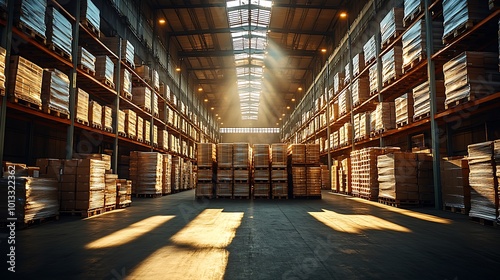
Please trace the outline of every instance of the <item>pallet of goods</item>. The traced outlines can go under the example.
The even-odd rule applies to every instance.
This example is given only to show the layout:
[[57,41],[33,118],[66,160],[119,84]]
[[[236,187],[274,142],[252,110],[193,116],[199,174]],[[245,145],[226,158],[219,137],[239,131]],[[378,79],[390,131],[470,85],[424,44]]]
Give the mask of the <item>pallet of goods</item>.
[[130,109],[125,109],[124,112],[126,117],[125,120],[125,131],[128,137],[132,139],[136,139],[137,135],[137,115],[134,111]]
[[353,84],[352,85],[352,101],[354,106],[357,106],[369,99],[370,93],[370,82],[367,77],[361,77],[359,78],[354,80]]
[[144,120],[142,124],[143,137],[143,141],[147,144],[150,145],[151,143],[151,122],[147,120]]
[[339,192],[345,194],[352,194],[352,190],[351,175],[352,171],[351,166],[351,160],[350,158],[346,158],[341,160],[341,162],[340,166],[338,170],[338,182],[340,190]]
[[11,79],[9,79],[10,89],[10,95],[14,100],[14,102],[36,109],[40,110],[42,105],[41,97],[43,74],[43,69],[37,65],[22,57],[15,55],[10,55],[10,75]]
[[138,116],[137,117],[137,141],[142,142],[144,142],[144,119],[142,117]]
[[90,28],[93,33],[98,37],[100,37],[100,11],[94,3],[90,0],[83,0],[85,1],[81,1],[80,13],[80,17],[81,21],[85,25]]
[[324,164],[320,165],[321,171],[321,189],[324,190],[330,190],[331,188],[329,184],[330,180],[330,175],[328,167],[328,165],[322,165]]
[[[482,143],[472,144],[468,146],[469,183],[471,190],[471,208],[469,212],[469,217],[474,220],[483,223],[495,223],[498,221],[499,213],[498,184],[496,169],[496,165],[495,154],[498,154],[499,145],[492,141]],[[497,153],[495,153],[495,145],[497,149]]]
[[78,54],[77,58],[78,58],[77,64],[79,68],[85,71],[89,74],[93,76],[95,75],[96,69],[96,65],[95,67],[96,61],[96,57],[93,55],[83,47],[79,46],[78,50]]
[[336,160],[334,160],[332,161],[331,172],[331,188],[332,192],[338,193],[340,192],[339,175],[340,162]]
[[196,147],[197,151],[196,153],[197,163],[197,172],[196,197],[213,197],[214,194],[213,189],[213,176],[215,171],[214,168],[216,160],[217,153],[216,152],[216,145],[211,143],[197,143]]
[[83,124],[88,126],[89,124],[88,116],[89,114],[89,94],[80,88],[77,89],[76,99],[75,104],[76,102],[76,114],[75,121],[76,121]]
[[134,69],[136,74],[142,79],[148,83],[149,85],[152,81],[151,74],[151,70],[149,66],[145,65],[140,65]]
[[122,81],[121,88],[121,92],[120,94],[124,97],[130,100],[133,100],[132,89],[132,74],[126,69],[121,69],[121,83]]
[[307,179],[306,183],[307,187],[307,191],[306,195],[309,197],[321,197],[321,167],[319,166],[307,166],[306,169],[306,175]]
[[4,96],[5,94],[5,85],[6,87],[5,80],[5,75],[6,71],[5,67],[6,57],[6,51],[4,48],[0,47],[0,96]]
[[339,92],[343,89],[345,85],[344,81],[345,77],[344,73],[340,72],[337,72],[334,76],[334,85],[333,90],[334,88],[334,93],[338,93]]
[[[430,92],[429,83],[430,82],[426,81],[413,89],[413,98],[414,110],[413,121],[415,122],[430,116]],[[440,80],[436,80],[436,112],[444,111],[445,94],[444,81]]]
[[469,182],[469,167],[467,158],[461,157],[454,158],[444,158],[441,162],[441,174],[442,196],[444,210],[465,214],[469,214],[471,199],[471,192]]
[[402,75],[403,54],[401,46],[395,46],[392,48],[382,56],[382,85],[386,86],[392,83],[396,80],[400,78]]
[[117,130],[118,134],[121,136],[127,137],[126,136],[125,124],[126,122],[126,114],[123,110],[119,110],[118,113]]
[[140,171],[137,175],[137,181],[133,182],[136,186],[136,196],[141,197],[158,197],[162,195],[162,189],[163,161],[163,155],[159,153],[155,152],[139,152],[137,156],[138,163],[137,166],[140,166]]
[[383,49],[392,43],[405,29],[403,26],[403,22],[404,10],[401,8],[392,8],[381,21],[380,23],[381,41],[381,45],[382,49]]
[[234,178],[233,195],[235,197],[250,197],[250,185],[251,171],[250,167],[252,156],[251,157],[252,152],[249,143],[233,143],[233,180]]
[[162,173],[163,171],[162,178],[162,194],[164,195],[173,193],[172,192],[171,176],[172,170],[172,156],[169,154],[163,154],[163,168]]
[[292,180],[291,183],[292,187],[293,197],[302,197],[307,196],[307,168],[304,166],[293,166],[292,164],[291,171],[291,176]]
[[347,88],[346,88],[340,92],[338,97],[339,103],[339,116],[342,116],[348,113],[351,109],[350,97],[349,99],[348,96],[350,93],[349,89]]
[[123,208],[131,206],[132,198],[131,199],[132,193],[132,182],[131,180],[121,179],[117,179],[116,182],[117,193],[117,197],[116,200],[117,204],[116,208]]
[[55,113],[60,116],[69,119],[69,79],[67,75],[60,71],[56,69],[45,69],[43,73],[42,90],[41,95],[42,103],[42,107],[44,111],[50,114]]
[[60,12],[54,7],[49,6],[47,9],[47,26],[46,31],[47,43],[49,44],[49,48],[55,52],[59,55],[72,61],[72,54],[71,50],[72,42],[72,25],[70,21]]
[[12,2],[15,6],[15,17],[14,22],[22,31],[26,33],[31,37],[38,39],[44,43],[45,43],[47,29],[45,24],[47,4],[46,0],[25,0],[21,1]]
[[288,155],[290,159],[291,164],[305,164],[306,162],[306,145],[304,144],[291,144],[288,148]]
[[169,135],[167,130],[160,130],[158,133],[158,144],[160,148],[166,151],[167,149],[168,151],[168,141]]
[[105,180],[104,201],[104,212],[107,212],[116,209],[117,199],[117,185],[118,175],[116,174],[105,174]]
[[476,52],[471,52],[467,51],[462,53],[443,65],[445,93],[446,98],[445,103],[446,108],[454,107],[460,104],[479,99],[495,93],[500,89],[500,76],[498,72],[498,53]]
[[369,69],[369,83],[370,95],[373,95],[378,92],[378,75],[377,64],[373,64]]
[[410,25],[418,15],[422,13],[425,7],[424,6],[424,1],[422,0],[404,0],[404,9],[403,26],[406,27]]
[[443,44],[447,44],[451,42],[461,34],[473,27],[476,24],[483,19],[489,14],[489,10],[487,1],[465,0],[443,0],[442,6],[443,6],[444,29],[443,38]]
[[405,94],[395,99],[394,103],[395,105],[395,117],[396,127],[398,128],[409,124],[412,122],[414,113],[413,111],[414,107],[413,100],[412,96],[408,96],[408,94]]
[[380,134],[391,129],[395,128],[395,103],[393,102],[382,102],[378,104],[377,105],[376,110],[376,114],[375,133]]
[[405,206],[414,206],[419,204],[419,198],[417,176],[417,161],[416,154],[410,153],[397,152],[378,156],[377,161],[378,176],[379,194],[378,198],[380,202],[389,205],[398,207]]
[[281,143],[272,143],[271,146],[271,194],[272,198],[279,198],[283,197],[288,198],[288,178],[287,159],[288,149],[287,144]]
[[96,56],[95,69],[95,75],[98,80],[107,86],[114,89],[115,88],[114,81],[114,64],[112,60],[108,56],[102,55],[104,56]]
[[89,122],[91,126],[95,128],[102,129],[102,107],[100,104],[93,100],[92,99],[89,103]]
[[172,193],[178,192],[182,190],[182,176],[183,164],[184,162],[182,158],[178,156],[172,156],[172,160],[171,179],[171,183]]
[[364,44],[363,48],[363,52],[364,56],[365,64],[367,66],[373,62],[376,58],[376,44],[375,35],[374,35],[368,39],[368,41]]
[[141,108],[147,112],[151,113],[151,100],[152,96],[151,89],[148,87],[133,87],[132,90],[132,97],[133,103],[137,105]]
[[120,45],[120,39],[121,41],[121,54],[122,60],[130,66],[130,67],[135,68],[134,59],[135,52],[133,44],[128,40],[117,37],[102,37],[101,40],[114,54],[119,55]]
[[364,53],[362,52],[355,55],[352,60],[353,66],[353,78],[356,78],[363,70],[365,66],[365,64]]
[[[402,65],[403,69],[403,73],[407,73],[413,68],[427,58],[426,49],[427,42],[425,20],[420,20],[405,32],[402,37],[402,53],[403,61]],[[434,21],[432,23],[432,38],[434,51],[438,51],[443,47],[442,40],[443,27],[442,22]]]

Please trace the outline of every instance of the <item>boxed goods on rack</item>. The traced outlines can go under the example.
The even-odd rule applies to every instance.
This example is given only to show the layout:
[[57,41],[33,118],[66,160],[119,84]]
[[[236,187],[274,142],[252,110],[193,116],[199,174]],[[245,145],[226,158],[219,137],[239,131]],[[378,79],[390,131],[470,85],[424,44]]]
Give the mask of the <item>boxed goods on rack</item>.
[[158,71],[156,69],[152,69],[152,85],[154,89],[154,90],[158,92],[160,88],[160,83]]
[[[162,194],[163,170],[163,155],[159,153],[155,152],[138,152],[137,157],[138,162],[136,166],[140,166],[140,171],[137,175],[137,181],[134,181],[136,192],[137,195],[156,196]],[[132,160],[132,154],[131,156],[131,162]]]
[[270,158],[271,160],[270,153],[270,146],[267,144],[254,144],[253,147],[253,166],[256,168],[269,168],[270,164]]
[[148,112],[151,112],[151,89],[147,87],[133,87],[132,90],[132,99],[133,103],[137,105],[143,109]]
[[402,56],[402,48],[399,46],[395,46],[382,56],[382,82],[384,86],[391,83],[399,78],[402,74],[402,65],[403,61]]
[[83,90],[79,88],[77,90],[75,105],[76,103],[76,120],[85,124],[88,125],[89,123],[88,117],[89,113],[89,94]]
[[271,162],[273,167],[277,166],[282,167],[286,167],[287,165],[287,146],[286,144],[278,143],[274,143],[272,144],[271,145]]
[[117,185],[118,175],[116,174],[105,174],[105,180],[104,201],[104,207],[110,209],[108,208],[114,209],[116,208],[117,200]]
[[373,35],[373,36],[369,38],[367,42],[365,43],[363,47],[365,64],[367,66],[376,59],[376,46],[375,35]]
[[76,153],[75,155],[74,153],[74,158],[81,159],[89,159],[98,160],[103,162],[103,169],[104,167],[106,171],[111,169],[111,156],[106,154],[90,154],[80,153]]
[[394,102],[382,102],[378,104],[377,103],[376,111],[376,115],[375,132],[384,132],[391,129],[395,128],[395,106]]
[[311,164],[318,165],[320,162],[320,145],[318,144],[306,144],[306,148],[305,163],[307,164]]
[[154,116],[159,117],[159,106],[158,95],[155,93],[154,92],[152,96],[153,100],[153,105],[152,112]]
[[92,99],[89,103],[89,121],[90,125],[98,128],[102,129],[102,107],[100,104],[93,100]]
[[499,214],[498,183],[497,179],[495,155],[498,155],[499,145],[492,141],[482,143],[472,144],[468,146],[469,181],[469,183],[471,190],[471,208],[469,214],[470,217],[478,219],[483,219],[489,221],[498,221]]
[[[425,118],[430,115],[430,92],[429,83],[427,80],[425,83],[421,84],[413,89],[413,93],[414,113],[413,120],[416,121]],[[440,80],[441,81],[436,81],[436,112],[444,110],[445,94],[444,85],[444,81]]]
[[[416,23],[404,33],[402,37],[402,41],[403,73],[406,73],[416,65],[425,60],[427,56],[426,53],[426,28],[424,20],[421,20]],[[434,21],[432,23],[432,34],[433,48],[435,52],[442,48],[442,33],[443,27],[442,22]]]
[[372,95],[378,92],[378,77],[377,64],[373,64],[369,69],[369,83],[370,95]]
[[137,129],[137,117],[136,113],[132,110],[131,109],[127,109],[125,110],[124,110],[126,118],[125,119],[125,131],[128,137],[131,138],[136,138],[137,134],[136,135]]
[[51,110],[68,115],[69,117],[69,79],[67,75],[60,71],[56,69],[45,69],[43,73],[42,90],[41,94],[42,104],[43,110],[47,112]]
[[132,43],[128,40],[117,37],[102,37],[101,40],[114,54],[119,55],[120,41],[121,39],[121,54],[122,60],[123,60],[133,68],[135,68],[134,59],[134,47]]
[[117,204],[117,208],[123,208],[131,205],[132,186],[132,182],[131,180],[121,179],[117,179],[116,181],[117,193],[117,199],[116,197]]
[[348,88],[345,88],[345,89],[341,91],[338,98],[339,102],[339,116],[342,116],[348,113],[351,109],[351,101],[349,97],[348,96],[350,93]]
[[143,138],[145,142],[145,143],[150,144],[151,142],[151,122],[148,120],[144,120],[143,123]]
[[172,156],[169,154],[163,154],[163,158],[162,183],[162,194],[171,194],[172,192],[172,186],[171,182],[172,178],[171,173],[172,175]]
[[77,63],[79,67],[89,72],[89,74],[95,75],[96,69],[96,57],[84,48],[80,46],[78,48],[78,61]]
[[408,94],[405,94],[395,99],[394,104],[395,102],[395,117],[396,127],[400,127],[411,123],[412,122],[414,113],[413,112],[414,106],[413,102],[413,98],[408,96]]
[[47,9],[47,17],[46,19],[47,23],[46,34],[47,40],[49,44],[49,48],[56,51],[60,56],[67,57],[71,60],[72,58],[71,45],[72,47],[72,25],[70,21],[60,12],[56,8],[48,6]]
[[410,153],[397,152],[378,156],[377,159],[378,177],[379,191],[379,199],[389,200],[401,205],[402,204],[418,204],[419,198],[417,176],[417,161],[416,154]]
[[443,38],[443,43],[448,43],[449,39],[455,37],[459,34],[471,28],[476,23],[483,19],[489,14],[489,10],[487,1],[461,0],[443,0],[442,6],[443,6],[444,29]]
[[340,189],[339,193],[340,192],[346,194],[350,194],[352,193],[351,174],[351,160],[350,158],[346,158],[341,160],[341,164],[338,170],[338,182]]
[[0,47],[0,95],[5,95],[5,73],[6,51],[4,48]]
[[422,0],[405,0],[404,3],[404,9],[403,26],[408,26],[412,20],[414,18],[424,10],[424,1]]
[[81,21],[91,25],[93,27],[97,30],[100,30],[100,11],[94,3],[90,0],[83,0],[85,1],[81,1],[80,13]]
[[220,143],[218,144],[217,145],[217,159],[218,167],[221,168],[229,168],[233,166],[233,144],[229,143]]
[[124,111],[120,110],[118,112],[117,130],[118,134],[123,134],[121,135],[126,136],[126,131],[125,127],[126,119],[126,114]]
[[22,1],[11,2],[15,5],[15,23],[21,27],[26,28],[34,32],[39,36],[46,39],[46,26],[45,21],[46,17],[47,1],[45,0],[24,0]]
[[160,130],[158,133],[158,144],[160,148],[164,150],[168,150],[168,131],[166,130]]
[[392,8],[387,14],[380,22],[381,42],[381,47],[383,48],[390,44],[404,30],[403,23],[403,18],[404,12],[402,8]]
[[216,148],[215,144],[209,143],[196,143],[197,150],[196,154],[197,162],[198,167],[212,167],[216,160]]
[[356,78],[363,70],[365,66],[365,64],[364,53],[359,53],[355,55],[352,60],[353,66],[353,78]]
[[42,106],[41,97],[42,83],[43,73],[43,69],[37,65],[20,56],[14,55],[10,55],[10,75],[11,79],[9,79],[10,89],[10,95],[19,100],[22,100],[38,106]]
[[449,61],[443,65],[445,93],[446,97],[445,104],[447,108],[452,107],[465,102],[478,99],[497,92],[500,88],[500,77],[498,71],[498,54],[494,53],[480,52],[471,52],[467,51],[462,53]]
[[142,65],[135,68],[135,73],[141,78],[148,83],[151,83],[152,80],[151,75],[151,71],[149,66],[145,65]]
[[130,72],[126,69],[122,69],[121,72],[121,81],[122,83],[121,92],[123,95],[125,97],[130,100],[132,100],[132,76]]
[[344,82],[346,86],[351,80],[350,73],[350,62],[349,62],[345,65],[344,69],[345,73]]
[[104,56],[96,56],[95,69],[95,77],[103,83],[113,88],[114,88],[114,64],[112,60],[107,56],[103,55]]
[[139,142],[143,142],[145,137],[144,136],[144,119],[142,117],[138,116],[137,117],[137,139]]
[[290,144],[287,150],[288,156],[290,157],[290,161],[292,164],[305,164],[306,162],[306,145],[304,144]]
[[457,157],[455,158],[443,158],[441,165],[441,177],[442,193],[443,205],[446,210],[459,211],[466,215],[470,209],[471,197],[471,192],[469,184],[469,168],[467,158],[461,157]]
[[334,88],[334,93],[337,93],[343,89],[345,85],[344,81],[345,77],[344,73],[340,72],[337,72],[334,76],[334,85],[333,90]]
[[153,125],[152,130],[153,128],[153,137],[152,142],[153,146],[158,147],[158,127],[157,125]]
[[354,106],[356,106],[360,104],[369,99],[370,93],[370,83],[368,79],[368,77],[361,77],[359,78],[354,80],[352,84],[352,102]]

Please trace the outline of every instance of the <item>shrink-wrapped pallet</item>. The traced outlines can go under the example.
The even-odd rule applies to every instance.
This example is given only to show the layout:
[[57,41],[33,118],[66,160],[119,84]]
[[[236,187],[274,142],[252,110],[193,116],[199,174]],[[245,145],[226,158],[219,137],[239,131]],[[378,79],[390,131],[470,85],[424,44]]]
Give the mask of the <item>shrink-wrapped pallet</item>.
[[304,144],[290,144],[288,148],[288,154],[291,159],[292,166],[294,164],[305,164],[306,162],[306,145]]
[[102,107],[100,104],[93,100],[92,99],[89,103],[89,123],[92,125],[99,126],[97,127],[102,127]]
[[[430,95],[429,82],[427,81],[421,84],[413,89],[414,114],[413,119],[415,121],[425,117],[430,114]],[[444,81],[438,80],[436,83],[436,112],[442,111],[444,108],[445,97],[444,88]]]
[[69,79],[67,75],[60,71],[56,69],[45,69],[43,73],[42,91],[41,96],[42,101],[42,105],[45,111],[49,110],[53,110],[59,112],[69,115]]
[[154,116],[159,116],[159,106],[158,95],[155,93],[154,92],[152,96],[153,100],[153,105],[152,112]]
[[380,22],[381,42],[381,46],[384,47],[388,44],[388,42],[392,41],[404,30],[403,23],[403,18],[404,12],[402,8],[393,7]]
[[344,82],[345,77],[344,73],[340,72],[337,72],[334,76],[334,93],[337,93],[343,89],[345,85]]
[[121,54],[122,60],[123,60],[127,63],[133,68],[135,68],[134,59],[134,47],[132,43],[128,40],[119,38],[120,37],[102,37],[101,40],[110,50],[118,56],[119,54],[119,47],[120,47],[119,43],[120,39],[122,40],[121,45]]
[[137,115],[134,111],[130,109],[129,109],[124,110],[124,111],[126,115],[125,124],[125,131],[128,137],[131,138],[136,138],[137,134]]
[[171,185],[172,191],[180,191],[182,188],[182,177],[183,163],[184,163],[183,159],[178,156],[172,156],[172,160],[171,179]]
[[404,0],[404,9],[403,26],[407,26],[410,21],[410,19],[419,13],[424,10],[424,1],[426,0]]
[[[1,215],[3,222],[10,218],[17,218],[17,222],[25,224],[35,221],[58,216],[59,214],[59,202],[58,183],[56,179],[48,178],[20,177],[16,176],[15,180],[8,180],[6,175],[0,180],[0,184],[3,186],[0,190],[0,196],[5,203],[0,204]],[[16,199],[12,202],[16,205],[12,207],[9,197],[11,193],[8,191],[14,188]],[[14,208],[13,215],[8,215],[13,207]]]
[[398,152],[378,156],[377,159],[378,177],[379,189],[379,198],[396,200],[397,201],[414,201],[418,202],[419,199],[417,177],[417,161],[416,154]]
[[137,140],[141,142],[145,141],[144,140],[144,119],[142,117],[138,116],[137,117]]
[[306,144],[306,149],[305,163],[308,164],[319,164],[320,162],[320,145],[318,144]]
[[52,44],[51,47],[63,52],[65,55],[69,56],[69,60],[71,60],[72,54],[71,48],[72,44],[72,25],[70,21],[60,12],[56,8],[52,7],[47,7],[47,21],[46,36],[49,43]]
[[75,105],[76,103],[76,119],[88,124],[89,120],[88,121],[89,105],[89,94],[80,88],[78,88],[77,91]]
[[133,182],[136,186],[137,194],[149,195],[153,195],[162,194],[163,170],[163,155],[159,153],[155,152],[138,152],[138,166],[140,167],[140,171],[137,176],[137,182]]
[[152,141],[153,145],[157,147],[158,145],[158,127],[157,125],[153,125],[152,130],[153,128],[153,137]]
[[364,139],[368,137],[370,134],[370,113],[368,112],[364,112],[360,114],[359,119],[359,127],[360,125],[359,132],[359,137],[360,139]]
[[[101,160],[88,158],[82,158],[84,159],[66,160],[64,163],[64,173],[61,177],[61,189],[70,191],[66,185],[68,183],[70,187],[72,183],[65,180],[73,178],[76,182],[76,183],[71,191],[75,193],[74,198],[66,197],[67,199],[63,196],[61,203],[61,209],[66,210],[86,211],[100,209],[104,208],[105,188],[105,174],[107,163]],[[71,167],[72,172],[66,167]]]
[[152,93],[150,88],[146,87],[133,87],[132,90],[132,99],[133,103],[144,109],[145,111],[150,112],[151,112],[151,95]]
[[339,116],[342,116],[348,113],[351,109],[351,101],[349,97],[348,96],[350,93],[348,88],[345,88],[345,89],[341,91],[338,98],[339,102]]
[[99,30],[100,28],[100,11],[94,3],[90,0],[83,0],[85,1],[81,1],[81,5],[80,12],[81,21],[85,21],[85,20],[96,29]]
[[382,83],[385,85],[398,78],[402,75],[402,48],[399,46],[395,46],[382,56]]
[[221,143],[217,144],[217,159],[218,167],[229,168],[233,166],[233,144],[229,143]]
[[394,102],[382,102],[378,104],[377,103],[376,112],[376,126],[375,131],[386,131],[395,128],[395,109]]
[[102,81],[106,81],[110,83],[114,86],[114,64],[112,60],[107,56],[104,55],[100,56],[96,56],[95,69],[95,74],[96,78]]
[[5,75],[6,71],[5,67],[6,57],[6,51],[4,48],[0,47],[0,93],[1,91],[0,95],[5,95],[5,85],[6,87],[5,80]]
[[143,138],[146,143],[151,143],[151,122],[148,120],[144,120],[143,125]]
[[375,132],[377,127],[377,110],[373,110],[375,111],[370,112],[370,129],[369,127],[370,133]]
[[96,154],[98,153],[92,154],[81,153],[77,153],[73,155],[75,156],[73,157],[80,159],[85,159],[90,160],[90,159],[99,161],[100,167],[104,168],[106,170],[110,170],[111,168],[111,156],[106,154]]
[[10,94],[16,98],[26,101],[33,104],[42,106],[41,97],[43,70],[41,67],[20,56],[14,55],[10,55],[10,77],[9,81],[10,85]]
[[121,78],[122,86],[121,90],[125,95],[129,95],[132,96],[132,76],[130,72],[126,69],[122,69],[121,72]]
[[158,132],[158,144],[160,148],[164,150],[168,150],[168,131],[163,129]]
[[377,64],[373,64],[369,69],[369,84],[370,94],[372,95],[378,92],[378,77]]
[[470,28],[475,23],[485,18],[489,13],[487,1],[467,0],[443,0],[442,7],[443,5],[443,14],[444,22],[443,24],[444,28],[443,39],[453,36],[455,32],[461,33],[462,29],[464,31]]
[[117,124],[118,122],[117,132],[122,134],[126,134],[125,124],[126,122],[126,114],[124,111],[120,110],[118,112],[118,119]]
[[348,85],[351,80],[350,73],[350,62],[349,62],[345,65],[344,69],[345,73],[344,82],[345,85]]
[[196,155],[198,168],[199,167],[212,167],[213,165],[216,161],[216,145],[212,143],[198,143],[196,144],[197,150]]
[[395,99],[395,120],[396,124],[402,126],[402,125],[406,125],[412,122],[413,118],[413,111],[414,107],[413,102],[413,98],[407,94],[405,94]]
[[[416,23],[403,34],[402,39],[402,46],[403,68],[405,73],[417,64],[423,61],[427,57],[426,50],[427,42],[425,20],[421,20]],[[442,48],[442,22],[432,21],[432,28],[433,50],[436,52]]]
[[337,130],[333,132],[332,136],[331,147],[335,149],[339,147],[340,143],[339,138],[340,140],[339,130]]
[[304,166],[292,166],[291,168],[292,182],[292,186],[293,196],[297,197],[298,196],[306,196],[307,194],[307,168]]
[[370,63],[376,59],[376,47],[375,34],[368,39],[368,40],[363,46],[365,65],[369,65]]
[[469,184],[469,167],[467,158],[461,157],[455,158],[444,158],[441,162],[441,180],[443,204],[445,208],[447,207],[459,209],[463,209],[464,214],[468,214],[470,208],[471,196],[471,192]]
[[276,166],[282,166],[286,167],[287,163],[287,145],[282,143],[275,143],[271,144],[271,162],[273,167]]
[[149,66],[145,65],[140,65],[142,66],[139,66],[134,69],[136,74],[141,78],[147,82],[150,83],[152,80],[151,75],[151,71]]
[[321,167],[319,166],[308,166],[306,171],[307,181],[307,190],[306,192],[307,196],[321,196]]
[[107,106],[102,106],[102,125],[104,128],[104,130],[109,130],[107,131],[113,132],[113,110],[111,107]]
[[357,77],[363,70],[365,66],[365,64],[364,53],[359,53],[355,55],[352,60],[353,66],[353,78]]
[[498,198],[498,184],[496,176],[496,166],[494,154],[494,148],[495,146],[493,141],[480,143],[468,145],[469,182],[471,189],[471,208],[469,214],[470,217],[478,218],[496,222],[498,218],[498,209],[499,205]]
[[267,144],[254,144],[253,147],[253,166],[257,168],[269,168],[270,164],[270,158],[271,160],[270,153],[270,146]]
[[352,101],[353,105],[358,105],[369,99],[370,93],[370,83],[367,77],[361,77],[359,78],[354,80],[352,84]]
[[83,47],[79,46],[78,51],[78,60],[77,64],[85,69],[88,69],[90,72],[95,73],[96,71],[96,57]]
[[127,206],[131,204],[132,185],[132,181],[131,180],[121,179],[117,179],[117,186],[116,184],[117,190],[117,206],[118,208],[122,208]]
[[155,91],[159,91],[160,87],[160,83],[158,71],[156,69],[152,69],[152,85]]
[[26,27],[35,32],[41,37],[46,38],[46,18],[47,0],[25,0],[21,1],[16,1],[11,3],[15,5],[16,13],[19,12],[19,18],[15,18],[19,20],[19,24]]
[[338,176],[339,182],[340,192],[347,194],[351,194],[352,193],[351,174],[351,160],[350,158],[346,158],[342,160],[341,159],[341,164],[338,170]]
[[446,106],[452,106],[459,102],[478,99],[497,92],[500,88],[500,78],[498,72],[498,58],[496,53],[478,52],[471,52],[467,51],[460,54],[443,65],[445,89],[446,98],[445,102]]
[[118,175],[116,174],[105,174],[105,180],[104,201],[104,207],[116,207],[117,199],[117,183]]

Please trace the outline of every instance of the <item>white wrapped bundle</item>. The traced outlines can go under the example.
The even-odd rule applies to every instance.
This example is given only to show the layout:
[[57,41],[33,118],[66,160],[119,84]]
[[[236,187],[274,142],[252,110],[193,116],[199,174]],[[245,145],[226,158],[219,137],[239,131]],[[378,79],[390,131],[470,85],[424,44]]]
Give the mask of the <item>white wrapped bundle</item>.
[[107,106],[103,106],[103,120],[102,122],[104,129],[108,130],[112,132],[113,130],[113,126],[112,122],[113,118],[112,116],[113,112],[112,108]]
[[356,77],[360,74],[363,69],[364,69],[365,65],[364,53],[359,53],[355,55],[352,60],[353,66],[353,76]]
[[94,125],[97,125],[102,127],[102,106],[95,101],[93,100],[91,100],[89,104],[90,105],[89,112],[89,122]]
[[149,87],[133,87],[132,90],[132,96],[133,103],[146,110],[147,112],[151,112],[151,95],[152,93]]
[[363,47],[365,63],[365,65],[367,65],[376,59],[376,48],[375,35],[373,35],[365,44]]
[[63,14],[53,7],[47,7],[48,22],[46,32],[46,36],[49,41],[69,56],[71,61],[72,29],[72,24]]
[[47,4],[47,0],[22,0],[24,1],[19,1],[21,4],[20,22],[34,31],[39,35],[45,38],[46,32],[45,16],[46,12]]
[[6,51],[4,48],[0,47],[0,89],[6,90],[5,89],[5,65],[6,55]]
[[89,99],[89,94],[83,90],[79,88],[78,87],[78,92],[76,98],[76,119],[80,120],[84,122],[88,123]]
[[158,127],[157,125],[153,125],[153,141],[152,141],[154,146],[158,146]]
[[118,116],[118,127],[117,129],[118,133],[126,134],[125,126],[126,118],[126,113],[124,111],[120,110],[119,109]]
[[370,94],[373,95],[374,93],[378,92],[378,77],[377,64],[373,64],[369,69],[369,82]]
[[134,138],[138,135],[136,134],[137,128],[136,130],[137,122],[137,117],[136,113],[132,110],[128,109],[124,110],[124,111],[126,115],[125,127],[127,135],[130,137]]
[[144,141],[148,143],[152,142],[151,141],[151,122],[147,120],[144,120],[144,126],[143,130],[144,136]]
[[122,69],[121,72],[122,88],[122,92],[123,92],[128,95],[129,93],[131,96],[132,92],[132,76],[130,72],[126,69]]
[[81,16],[82,18],[87,20],[89,24],[90,24],[95,28],[98,30],[100,29],[100,11],[94,3],[90,0],[85,0],[87,1],[82,1]]
[[156,90],[154,91],[159,91],[160,87],[159,75],[157,70],[155,69],[152,70],[152,74],[153,88]]
[[454,31],[471,22],[476,22],[483,19],[488,15],[489,11],[487,1],[469,0],[443,0],[442,4],[443,8],[444,28],[443,39],[453,35]]
[[424,1],[422,0],[405,0],[404,3],[404,18],[403,20],[405,24],[409,19],[412,16],[416,14],[418,13],[416,12],[422,11],[424,7]]
[[153,96],[153,109],[152,107],[153,115],[155,116],[159,116],[159,104],[158,97],[157,93],[153,93],[152,98]]
[[381,43],[383,48],[389,41],[397,36],[404,30],[403,25],[403,9],[399,8],[392,8],[382,20],[380,23]]
[[97,79],[105,79],[110,82],[114,84],[114,64],[112,60],[107,56],[96,56],[95,70]]
[[391,80],[399,78],[402,74],[402,48],[398,46],[395,46],[382,56],[382,80],[383,84],[389,83]]
[[42,103],[45,110],[48,109],[63,113],[69,115],[69,79],[67,75],[60,71],[56,69],[45,69],[43,74],[42,95]]
[[78,64],[90,70],[90,71],[95,73],[96,71],[95,62],[96,64],[96,57],[84,48],[80,46],[78,52],[78,57],[79,59]]
[[12,75],[10,81],[10,94],[18,98],[37,105],[42,105],[41,98],[42,83],[43,73],[43,69],[37,65],[20,56],[12,55],[10,58],[10,70]]

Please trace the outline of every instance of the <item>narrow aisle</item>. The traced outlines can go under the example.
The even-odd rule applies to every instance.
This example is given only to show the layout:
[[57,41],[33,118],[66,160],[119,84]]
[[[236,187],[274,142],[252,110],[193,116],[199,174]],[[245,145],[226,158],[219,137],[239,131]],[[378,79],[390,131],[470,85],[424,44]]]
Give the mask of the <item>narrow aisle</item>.
[[403,279],[495,279],[500,263],[499,228],[487,227],[470,222],[466,216],[428,208],[409,210],[399,209],[360,199],[335,195],[323,192],[323,200],[194,200],[193,190],[155,199],[135,199],[132,207],[83,220],[63,216],[61,220],[18,232],[17,279],[37,278],[102,279]]

